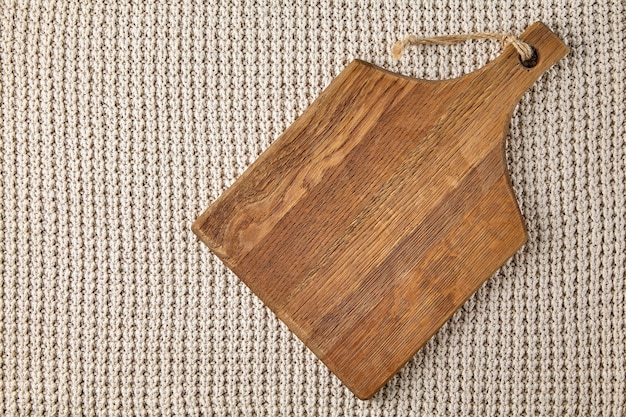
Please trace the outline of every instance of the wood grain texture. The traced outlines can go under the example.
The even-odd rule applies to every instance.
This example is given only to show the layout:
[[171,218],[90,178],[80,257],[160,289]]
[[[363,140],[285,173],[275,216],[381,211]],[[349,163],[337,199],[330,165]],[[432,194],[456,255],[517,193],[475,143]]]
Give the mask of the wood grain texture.
[[525,69],[512,46],[483,68],[454,80],[426,81],[395,74],[359,60],[353,61],[276,141],[198,218],[192,229],[359,398],[369,398],[411,358],[476,289],[524,244],[527,233],[507,174],[504,144],[511,115],[519,99],[538,77],[567,53],[567,47],[544,25],[536,22],[520,37],[537,50],[537,66]]

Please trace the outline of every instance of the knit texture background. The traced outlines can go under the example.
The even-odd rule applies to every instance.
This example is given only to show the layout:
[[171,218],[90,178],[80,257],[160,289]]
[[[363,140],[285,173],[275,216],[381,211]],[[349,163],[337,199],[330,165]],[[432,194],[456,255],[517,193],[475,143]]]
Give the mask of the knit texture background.
[[[477,8],[470,1],[308,2],[246,0],[18,2],[6,0],[1,9],[1,166],[0,415],[134,414],[375,416],[434,415],[623,415],[625,398],[624,270],[626,257],[625,172],[625,13],[623,1],[492,0]],[[523,98],[513,117],[507,150],[512,181],[530,234],[527,245],[483,287],[371,401],[358,401],[190,231],[191,222],[265,149],[354,57],[409,75],[435,79],[456,77],[480,67],[499,53],[497,42],[475,41],[458,46],[410,48],[398,63],[392,62],[388,48],[408,32],[426,36],[484,31],[520,33],[535,20],[545,21],[572,49],[568,56],[545,74]]]

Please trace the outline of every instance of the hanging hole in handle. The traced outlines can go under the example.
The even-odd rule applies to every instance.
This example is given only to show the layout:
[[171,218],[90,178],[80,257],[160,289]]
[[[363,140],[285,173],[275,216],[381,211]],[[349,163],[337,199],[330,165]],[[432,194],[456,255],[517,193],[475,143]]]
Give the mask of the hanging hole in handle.
[[526,68],[532,68],[536,66],[538,62],[538,57],[537,50],[533,47],[531,46],[532,50],[532,54],[530,58],[526,60],[522,60],[521,55],[519,58],[521,65]]

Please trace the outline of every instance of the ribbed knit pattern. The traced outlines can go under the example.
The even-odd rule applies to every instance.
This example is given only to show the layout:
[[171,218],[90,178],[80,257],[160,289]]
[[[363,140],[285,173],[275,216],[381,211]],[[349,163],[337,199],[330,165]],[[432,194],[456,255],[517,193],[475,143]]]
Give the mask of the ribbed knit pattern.
[[[616,416],[624,413],[625,393],[625,131],[625,13],[623,1],[491,0],[476,8],[471,1],[369,1],[307,2],[242,0],[19,2],[5,0],[1,8],[0,78],[1,102],[0,415],[191,415],[324,416],[487,415]],[[437,79],[459,76],[480,67],[499,53],[498,42],[476,41],[457,46],[411,48],[397,64],[391,61],[388,48],[407,33],[429,36],[482,31],[520,33],[535,20],[543,20],[572,48],[568,56],[547,72],[523,98],[512,119],[507,153],[512,180],[529,233],[528,244],[479,291],[394,379],[370,401],[357,400],[190,231],[191,222],[265,149],[354,57],[409,75]]]

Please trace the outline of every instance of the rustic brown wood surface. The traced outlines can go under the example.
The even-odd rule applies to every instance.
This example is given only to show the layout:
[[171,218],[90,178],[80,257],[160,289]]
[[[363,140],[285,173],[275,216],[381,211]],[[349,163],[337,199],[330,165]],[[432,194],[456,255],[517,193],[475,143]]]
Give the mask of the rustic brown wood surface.
[[454,80],[426,81],[395,74],[359,60],[353,61],[288,129],[197,219],[192,229],[230,269],[241,278],[336,375],[360,398],[369,398],[412,357],[477,288],[523,245],[527,234],[507,173],[504,145],[511,115],[519,99],[538,77],[567,53],[567,47],[544,25],[536,22],[520,37],[537,50],[538,62],[533,68],[524,68],[512,46],[483,68]]

